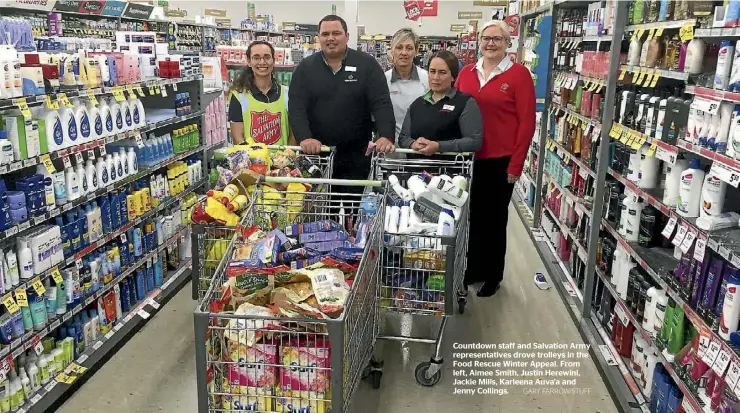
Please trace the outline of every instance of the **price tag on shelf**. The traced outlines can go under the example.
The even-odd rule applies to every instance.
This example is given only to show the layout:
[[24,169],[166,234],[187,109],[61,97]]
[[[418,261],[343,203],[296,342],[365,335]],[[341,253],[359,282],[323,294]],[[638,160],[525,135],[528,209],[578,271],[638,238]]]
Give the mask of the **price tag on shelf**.
[[77,152],[76,154],[75,152],[76,165],[79,165],[85,162],[84,161],[83,155],[81,152]]
[[660,78],[660,74],[656,72],[654,75],[654,76],[650,85],[648,87],[655,88]]
[[704,357],[708,349],[711,342],[711,340],[708,334],[710,333],[705,333],[707,334],[700,334],[699,338],[700,338],[699,346],[697,351],[697,355],[703,360]]
[[648,72],[642,84],[643,87],[647,87],[651,82],[655,72],[655,70],[651,70],[653,71]]
[[659,25],[655,33],[655,37],[659,37],[662,36],[664,29],[664,25],[660,24],[662,25]]
[[173,81],[172,86],[173,91],[177,92],[178,91],[178,87],[176,82],[174,82]]
[[76,379],[76,376],[70,376],[64,373],[60,374],[56,376],[56,381],[62,383],[68,384],[68,385],[73,383]]
[[629,318],[626,312],[626,311],[621,303],[619,303],[619,304],[615,306],[615,313],[619,319],[621,323],[625,326],[629,325]]
[[56,100],[52,100],[51,95],[45,95],[45,102],[46,106],[48,109],[57,110],[59,109],[59,102]]
[[40,296],[41,296],[46,292],[45,288],[43,284],[37,276],[32,282],[32,286],[36,293]]
[[143,148],[144,146],[143,140],[140,134],[138,134],[134,136],[134,138],[136,143],[139,148]]
[[730,263],[737,268],[740,268],[740,254],[736,253],[732,253]]
[[41,160],[46,169],[49,174],[52,174],[56,172],[53,163],[50,158],[49,154],[45,154],[41,155]]
[[609,133],[609,136],[614,139],[618,139],[621,134],[621,127],[622,126],[617,123],[613,123]]
[[623,80],[624,80],[627,70],[626,68],[622,68],[622,69],[619,75],[618,80],[622,81]]
[[730,251],[727,247],[723,246],[719,246],[718,251],[719,255],[723,257],[725,260],[729,261],[730,259]]
[[51,271],[51,275],[56,284],[58,285],[64,282],[64,281],[58,268],[59,267],[53,267]]
[[150,314],[146,311],[142,309],[138,311],[138,315],[142,317],[141,318],[146,320],[147,319],[150,317]]
[[734,389],[737,384],[739,378],[740,380],[740,364],[738,364],[738,360],[733,358],[730,364],[729,368],[725,377],[725,381],[730,389]]
[[688,231],[688,225],[684,223],[681,223],[675,236],[672,241],[672,244],[676,246],[680,246],[686,236],[686,235]]
[[657,144],[654,142],[653,142],[646,152],[646,156],[650,157],[655,155],[657,148]]
[[719,179],[737,188],[740,183],[740,172],[724,164],[717,161],[713,161],[710,171],[710,174],[715,176]]
[[636,70],[633,75],[632,82],[634,84],[638,84],[641,82],[643,75],[643,70],[641,69]]
[[707,243],[707,234],[703,233],[699,235],[696,241],[696,246],[695,246],[693,258],[699,262],[703,262],[705,254]]
[[139,85],[135,86],[135,88],[136,91],[140,98],[141,97],[145,97],[145,94],[141,86]]
[[692,22],[692,23],[685,25],[679,29],[679,34],[682,43],[688,42],[694,38],[694,24],[696,24]]
[[112,91],[114,98],[117,102],[121,102],[126,100],[125,96],[124,96],[122,88],[119,86],[115,86],[117,87],[113,87]]
[[101,145],[100,147],[99,145],[99,151],[101,156],[105,157],[107,153],[106,150],[105,145]]
[[631,146],[632,148],[633,149],[638,150],[643,146],[647,139],[646,139],[645,135],[641,134],[640,134],[639,138],[634,141]]
[[621,143],[626,144],[631,138],[632,140],[632,131],[625,129],[622,134],[619,140]]
[[3,304],[10,313],[14,314],[21,310],[20,309],[20,308],[15,301],[12,295],[12,294],[9,293],[2,297],[2,300]]
[[66,94],[67,93],[59,93],[57,96],[59,100],[64,106],[69,108],[73,108],[74,106],[69,100]]
[[684,239],[680,245],[681,252],[682,251],[686,255],[693,245],[698,233],[696,229],[692,228],[690,228]]
[[721,349],[721,345],[718,340],[713,340],[709,345],[707,350],[704,355],[703,359],[707,365],[712,366],[717,359]]
[[722,348],[719,353],[714,363],[711,367],[720,377],[723,376],[726,370],[730,363],[731,358],[730,354],[726,349]]
[[63,163],[65,170],[72,167],[71,161],[69,157],[65,156],[63,159]]
[[671,216],[671,217],[661,233],[662,234],[664,238],[670,238],[673,233],[678,220],[676,216]]
[[28,104],[25,98],[16,98],[18,99],[13,99],[13,104],[19,108],[22,114],[25,119],[29,119],[33,116],[28,106]]
[[663,147],[658,146],[656,152],[655,157],[659,159],[674,165],[676,161],[677,157],[677,151],[670,151]]
[[95,156],[94,151],[95,150],[91,149],[87,151],[87,155],[88,159],[93,159]]
[[155,86],[153,85],[151,85],[148,87],[149,95],[154,95],[156,92]]
[[68,368],[70,371],[80,375],[85,373],[88,369],[88,368],[81,366],[74,362],[70,364]]
[[651,28],[650,30],[649,28],[649,32],[647,37],[646,40],[647,41],[652,40],[655,35],[656,30],[655,28]]
[[92,105],[96,105],[96,107],[99,103],[92,89],[88,89],[86,94]]
[[129,85],[126,86],[126,89],[129,95],[129,99],[132,100],[136,99],[136,94],[134,88],[132,87],[134,86],[129,84]]
[[14,291],[17,304],[21,307],[29,307],[28,303],[26,291],[24,288],[19,288]]

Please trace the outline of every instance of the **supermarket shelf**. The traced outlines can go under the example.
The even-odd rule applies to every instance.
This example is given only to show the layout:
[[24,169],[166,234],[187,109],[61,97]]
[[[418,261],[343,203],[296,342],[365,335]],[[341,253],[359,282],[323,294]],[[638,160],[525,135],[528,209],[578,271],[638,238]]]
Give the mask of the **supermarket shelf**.
[[608,35],[600,35],[602,36],[594,35],[590,35],[588,36],[583,36],[582,40],[585,42],[591,42],[595,41],[596,42],[607,41],[611,42],[612,41],[612,37]]
[[[567,225],[561,222],[556,214],[545,204],[543,204],[543,209],[548,212],[548,213],[556,224],[558,225],[562,233],[563,233],[569,238],[573,240],[573,244],[577,251],[577,255],[584,264],[587,263],[587,249],[581,245],[581,241],[572,231]],[[566,271],[566,276],[568,276],[572,284],[575,285],[570,274]]]
[[552,3],[548,3],[537,7],[531,10],[522,12],[521,14],[521,18],[524,19],[528,19],[536,16],[537,15],[550,11],[553,4]]
[[550,138],[547,139],[557,148],[558,154],[561,158],[564,158],[566,153],[570,161],[571,159],[580,169],[581,176],[585,178],[584,174],[588,176],[589,175],[596,179],[596,174],[585,162],[578,158],[567,150],[563,145],[556,141]]
[[[603,344],[598,338],[596,328],[589,320],[581,319],[581,312],[580,305],[568,279],[565,274],[563,265],[558,258],[547,238],[539,228],[532,228],[527,223],[526,214],[522,211],[526,206],[515,191],[513,198],[514,204],[519,215],[523,222],[532,241],[546,268],[547,277],[561,298],[570,316],[577,327],[584,341],[591,345],[589,351],[606,385],[620,412],[635,413],[646,413],[641,409],[635,407],[635,397],[625,381],[618,368],[609,364],[602,354],[596,349]],[[520,205],[525,207],[520,209]]]
[[[114,231],[82,250],[71,256],[66,258],[64,262],[25,282],[14,288],[13,290],[32,288],[33,282],[37,279],[42,282],[51,276],[56,269],[64,269],[81,260],[81,258],[98,248],[105,245],[114,239],[119,237],[127,231],[137,225],[155,216],[159,213],[173,206],[178,201],[183,199],[206,183],[208,179],[204,179],[197,183],[192,185],[183,192],[167,200],[155,208],[131,221],[127,224]],[[8,351],[13,351],[19,346],[15,343],[0,350],[0,358],[4,356]]]
[[650,72],[655,74],[660,75],[660,77],[679,80],[686,81],[689,77],[689,73],[682,72],[672,71],[647,67],[636,66],[628,65],[622,65],[620,70],[626,70],[632,72],[641,71]]
[[577,119],[583,123],[592,125],[600,127],[601,123],[596,119],[590,118],[582,115],[573,110],[568,108],[561,104],[552,102],[552,108],[561,110],[565,112],[569,115]]
[[[585,75],[577,73],[560,71],[555,71],[556,77],[571,77],[579,79],[585,82],[595,83],[600,85],[602,88],[606,86],[606,80],[601,78]],[[599,92],[598,88],[596,91]]]
[[619,296],[604,272],[601,268],[596,267],[596,273],[609,292],[615,300],[617,304],[621,309],[620,313],[626,315],[626,320],[620,320],[624,323],[627,321],[633,325],[635,329],[646,342],[649,347],[658,355],[660,361],[684,395],[684,397],[697,412],[703,412],[703,403],[692,393],[678,375],[671,364],[666,359],[661,350],[655,343],[652,336],[644,330],[643,326],[636,318],[624,301]]
[[[674,164],[679,154],[679,147],[667,143],[659,139],[655,139],[633,129],[627,127],[615,121],[613,127],[621,130],[620,135],[616,140],[620,140],[624,144],[628,144],[628,135],[625,131],[633,135],[642,137],[644,142],[656,146],[655,156],[664,161]],[[660,151],[656,149],[660,147]]]
[[[65,93],[68,98],[76,98],[78,97],[87,98],[90,90],[94,96],[98,96],[115,93],[113,91],[119,89],[123,90],[129,87],[147,89],[151,87],[163,87],[203,79],[203,74],[197,74],[178,78],[154,78],[124,85],[103,87],[90,89],[77,89],[70,88],[69,90],[61,89],[57,90],[53,93],[38,95],[32,95],[9,99],[0,99],[0,110],[12,109],[17,107],[19,100],[24,99],[27,104],[31,105],[45,103],[46,95],[55,101],[60,93]],[[140,93],[138,97],[142,97]]]
[[692,85],[687,85],[685,89],[685,93],[693,94],[698,97],[700,97],[711,100],[727,101],[736,103],[740,103],[740,93],[726,91]]
[[698,155],[704,158],[721,164],[726,167],[735,171],[740,177],[740,161],[723,154],[715,152],[683,140],[678,140],[677,145],[680,148]]
[[671,286],[666,280],[669,276],[671,270],[676,267],[678,262],[668,250],[656,248],[646,248],[627,242],[615,231],[613,225],[606,220],[602,220],[602,225],[646,272],[658,283],[671,299],[681,306],[686,316],[702,335],[712,342],[717,342],[722,350],[726,351],[731,356],[731,360],[740,364],[740,350],[721,338],[687,302],[680,292]]
[[694,37],[698,38],[719,37],[725,38],[728,37],[736,37],[740,36],[740,27],[736,27],[732,28],[711,28],[695,29],[694,33]]
[[73,365],[68,366],[64,373],[74,380],[69,384],[52,380],[34,395],[30,399],[18,412],[39,413],[56,410],[119,350],[167,303],[186,285],[190,278],[191,264],[189,258],[177,270],[169,271],[168,276],[162,286],[154,290],[131,311],[116,324],[111,331],[98,339],[95,343],[76,359],[75,364],[86,370],[78,375],[72,372]]
[[548,177],[550,182],[561,191],[562,194],[568,198],[568,202],[574,206],[575,210],[581,214],[585,214],[590,217],[592,217],[591,210],[582,203],[582,199],[574,194],[568,190],[559,185],[553,177],[545,170],[542,175]]
[[166,117],[155,122],[148,123],[145,127],[121,133],[63,149],[55,151],[51,153],[39,155],[34,157],[0,166],[0,175],[11,173],[28,167],[35,166],[43,162],[46,157],[53,161],[67,157],[81,152],[93,150],[104,145],[127,139],[131,139],[142,133],[150,132],[163,127],[172,125],[189,120],[198,118],[206,112],[202,110],[183,116]]
[[43,214],[35,217],[0,233],[0,246],[6,245],[15,240],[14,235],[24,235],[26,231],[47,220],[57,216],[74,208],[127,185],[151,173],[167,166],[173,163],[186,158],[204,150],[207,146],[201,146],[193,150],[181,153],[158,164],[147,168],[141,169],[136,175],[131,175],[120,181],[85,196],[64,204],[56,206]]
[[205,88],[204,90],[204,94],[209,94],[220,93],[224,92],[222,88]]
[[626,26],[625,30],[628,31],[657,29],[662,27],[664,29],[678,29],[684,26],[689,25],[696,24],[696,19],[686,19],[684,20],[680,20],[660,22],[639,24]]

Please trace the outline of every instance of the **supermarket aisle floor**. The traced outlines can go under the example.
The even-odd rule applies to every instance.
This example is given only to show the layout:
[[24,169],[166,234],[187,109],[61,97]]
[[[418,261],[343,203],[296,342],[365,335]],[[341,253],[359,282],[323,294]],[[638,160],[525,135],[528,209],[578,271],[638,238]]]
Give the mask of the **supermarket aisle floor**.
[[[508,261],[506,277],[501,289],[493,299],[471,298],[465,315],[453,317],[448,324],[443,353],[446,357],[441,382],[429,389],[418,385],[413,376],[417,364],[430,358],[432,346],[397,342],[384,342],[382,350],[386,366],[379,391],[372,390],[368,383],[361,383],[355,400],[353,413],[408,413],[422,411],[477,411],[495,413],[503,412],[562,411],[590,413],[611,413],[617,411],[590,358],[580,360],[578,387],[590,387],[590,394],[574,395],[547,395],[523,394],[523,387],[512,388],[507,396],[453,395],[453,386],[452,359],[453,343],[583,343],[556,291],[539,291],[532,281],[533,272],[544,270],[539,257],[514,209],[510,206]],[[155,318],[103,367],[60,409],[59,413],[105,413],[168,412],[187,413],[196,412],[194,346],[192,320],[193,303],[187,286]],[[420,322],[416,319],[410,333],[422,335],[436,329],[438,320]],[[392,328],[397,320],[388,322]]]

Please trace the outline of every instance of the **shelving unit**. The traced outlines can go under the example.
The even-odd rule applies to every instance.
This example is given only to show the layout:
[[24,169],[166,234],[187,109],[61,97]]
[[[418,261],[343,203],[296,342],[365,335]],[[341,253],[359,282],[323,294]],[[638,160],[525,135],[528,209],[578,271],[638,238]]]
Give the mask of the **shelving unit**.
[[[172,219],[173,227],[162,231],[159,243],[155,234],[141,253],[131,254],[131,260],[121,269],[103,273],[94,287],[80,291],[81,297],[62,313],[49,313],[44,324],[36,324],[0,347],[0,381],[5,381],[11,368],[15,369],[22,354],[43,352],[45,341],[66,337],[69,324],[91,309],[99,310],[102,302],[115,294],[117,301],[125,285],[142,273],[149,273],[157,263],[161,266],[162,283],[148,286],[129,310],[116,314],[105,334],[101,333],[86,346],[75,349],[73,363],[63,365],[40,389],[32,391],[17,411],[23,413],[55,410],[119,349],[190,280],[191,259],[187,249],[191,238],[186,214],[192,201],[207,190],[209,162],[215,149],[223,147],[224,141],[214,142],[207,133],[211,131],[212,102],[220,97],[221,88],[204,88],[204,77],[199,58],[215,54],[215,27],[181,21],[175,31],[172,22],[148,20],[153,6],[121,2],[116,15],[93,16],[63,9],[71,2],[50,2],[54,10],[1,7],[5,15],[21,14],[45,19],[48,12],[60,13],[63,19],[69,16],[110,21],[119,30],[158,31],[167,26],[173,46],[167,51],[171,55],[196,57],[192,71],[175,78],[154,77],[115,86],[88,87],[81,83],[74,87],[46,87],[46,94],[0,99],[0,117],[12,111],[27,120],[36,119],[35,110],[42,107],[52,110],[71,105],[70,99],[94,105],[103,98],[112,105],[137,99],[143,106],[146,123],[136,124],[129,130],[55,150],[0,165],[0,179],[4,180],[3,190],[15,190],[19,178],[43,169],[51,175],[113,153],[114,147],[126,142],[128,148],[139,147],[138,168],[125,177],[72,200],[58,201],[39,210],[29,208],[27,220],[0,227],[0,251],[16,249],[16,240],[57,224],[58,219],[95,204],[101,207],[110,197],[123,195],[124,204],[128,202],[126,194],[150,185],[150,178],[161,175],[169,183],[171,167],[187,160],[190,166],[200,160],[199,180],[194,178],[153,202],[125,219],[72,253],[65,246],[63,259],[44,271],[34,271],[31,277],[20,277],[20,283],[9,285],[2,279],[3,291],[0,312],[3,316],[14,315],[29,305],[31,294],[46,297],[40,290],[65,284],[72,275],[82,279],[85,272],[90,273],[89,260],[119,244],[127,246],[132,233],[166,217]],[[161,137],[172,141],[171,152],[161,152],[146,162],[142,157],[147,144]],[[177,38],[189,29],[191,43],[185,51]],[[185,94],[190,98],[186,108],[182,102],[176,103],[175,97]],[[56,52],[63,54],[80,53],[75,50]],[[175,140],[187,131],[189,138]],[[40,35],[49,34],[40,30],[33,33]],[[193,130],[198,130],[196,143]]]
[[[658,110],[649,113],[647,100],[663,91],[690,102],[684,106],[719,118],[720,106],[740,103],[740,94],[714,86],[714,68],[695,69],[676,61],[678,54],[659,58],[654,62],[630,60],[627,49],[637,40],[660,38],[662,42],[686,42],[701,37],[709,44],[729,39],[732,46],[740,35],[740,27],[714,27],[709,10],[693,15],[690,8],[676,20],[641,23],[643,17],[626,2],[606,3],[601,24],[591,25],[595,13],[579,18],[592,3],[575,1],[557,1],[522,13],[522,28],[526,40],[519,59],[532,68],[538,83],[547,77],[547,95],[543,97],[539,128],[528,156],[527,181],[534,181],[534,202],[521,199],[522,190],[515,191],[515,204],[546,266],[549,275],[586,342],[592,344],[594,360],[621,412],[649,411],[650,399],[629,359],[623,359],[610,334],[616,323],[634,328],[634,334],[646,342],[647,354],[653,353],[681,394],[684,412],[710,412],[710,402],[701,383],[690,381],[679,359],[691,348],[716,376],[722,377],[729,393],[740,394],[740,348],[717,334],[724,293],[721,287],[700,297],[705,281],[699,274],[706,260],[722,261],[725,268],[740,268],[740,229],[737,224],[723,229],[709,230],[694,216],[676,210],[676,201],[658,184],[641,181],[639,161],[656,157],[660,179],[660,162],[669,169],[676,167],[678,159],[700,159],[707,173],[725,183],[728,194],[736,194],[740,176],[740,158],[692,140],[688,113],[661,120],[661,133],[656,135]],[[671,362],[665,344],[643,326],[642,292],[651,288],[684,315],[687,327],[682,349]],[[653,229],[637,228],[622,216],[635,210],[636,202],[655,210]],[[619,274],[611,271],[615,249],[624,251],[627,265],[634,262],[635,270],[629,273],[625,297]],[[547,32],[532,29],[550,17],[560,28],[551,27],[549,51],[541,52]],[[710,44],[701,62],[712,61]],[[728,270],[714,275],[726,281]],[[583,27],[566,26],[570,22],[583,23]],[[597,94],[600,106],[592,103]],[[536,33],[534,41],[526,34]]]

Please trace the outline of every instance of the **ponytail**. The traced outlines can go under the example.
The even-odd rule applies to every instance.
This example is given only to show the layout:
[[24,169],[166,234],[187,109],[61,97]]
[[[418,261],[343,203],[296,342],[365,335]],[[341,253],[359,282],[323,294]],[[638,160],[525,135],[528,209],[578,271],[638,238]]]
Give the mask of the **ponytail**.
[[252,68],[247,65],[239,74],[234,81],[232,85],[232,89],[240,93],[249,91],[251,88],[254,81],[254,74]]

